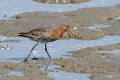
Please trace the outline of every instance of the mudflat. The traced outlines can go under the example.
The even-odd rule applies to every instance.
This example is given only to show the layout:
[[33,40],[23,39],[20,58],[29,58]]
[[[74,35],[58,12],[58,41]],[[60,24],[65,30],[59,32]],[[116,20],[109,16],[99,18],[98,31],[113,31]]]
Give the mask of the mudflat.
[[[6,62],[0,62],[0,80],[55,80],[52,78],[47,76],[48,73],[56,71],[54,70],[42,70],[42,68],[46,68],[53,64],[61,67],[55,69],[57,70],[61,70],[69,72],[80,73],[90,74],[92,75],[88,77],[92,80],[96,79],[105,80],[118,80],[120,79],[119,75],[120,71],[120,63],[119,65],[120,59],[120,55],[106,52],[102,52],[102,53],[99,51],[111,51],[116,49],[120,49],[120,46],[119,41],[117,44],[113,44],[104,46],[91,47],[85,48],[78,50],[68,52],[70,53],[72,57],[68,59],[62,58],[56,58],[52,60],[52,64],[48,64],[51,62],[49,60],[45,60],[29,61],[24,63],[22,62],[18,63]],[[7,20],[0,20],[0,34],[6,36],[12,36],[17,37],[18,33],[28,31],[38,27],[44,26],[45,27],[49,26],[58,27],[62,24],[68,24],[70,25],[73,32],[80,37],[81,40],[93,40],[101,38],[107,35],[120,35],[120,19],[116,19],[120,14],[120,5],[115,5],[117,6],[110,7],[106,7],[90,8],[80,9],[76,11],[66,12],[57,12],[53,13],[37,11],[35,12],[25,13],[14,16],[11,19]],[[91,26],[96,26],[101,24],[105,24],[105,23],[110,26],[108,27],[98,28],[99,30],[90,29]],[[61,39],[66,39],[77,38],[68,32],[67,31]],[[19,76],[11,75],[7,74],[11,71],[16,71],[20,72],[24,75],[23,76]],[[0,43],[7,42],[14,42],[10,40],[7,41],[1,41]],[[16,42],[20,42],[18,41],[13,41]]]

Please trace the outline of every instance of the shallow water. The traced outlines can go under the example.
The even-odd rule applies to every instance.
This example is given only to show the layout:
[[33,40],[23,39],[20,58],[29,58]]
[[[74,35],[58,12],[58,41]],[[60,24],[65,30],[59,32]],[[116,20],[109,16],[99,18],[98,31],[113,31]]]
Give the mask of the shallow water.
[[[82,49],[87,47],[102,46],[116,43],[120,43],[120,36],[106,36],[100,39],[94,40],[77,40],[73,39],[67,40],[59,40],[52,42],[48,43],[47,45],[48,51],[53,59],[55,58],[66,57],[65,55],[70,55],[67,52],[74,50],[77,50]],[[14,40],[18,39],[16,40],[21,40],[21,42],[10,42],[0,43],[0,45],[9,45],[7,46],[11,48],[9,49],[4,49],[6,50],[0,49],[0,55],[1,53],[0,60],[1,61],[5,61],[10,62],[8,61],[12,62],[10,61],[15,62],[21,62],[28,54],[31,49],[35,43],[34,41],[30,41],[29,39],[17,37],[10,37],[10,39]],[[34,54],[31,55],[31,59],[34,55],[35,56],[41,59],[49,59],[46,53],[45,52],[44,48],[44,44],[41,44],[37,46],[34,51]],[[4,40],[9,38],[6,37],[6,39],[4,36],[0,36],[0,39],[4,38]]]
[[91,80],[89,78],[90,74],[82,74],[69,72],[61,71],[57,71],[59,72],[53,72],[48,74],[48,76],[54,78],[56,80]]
[[7,75],[19,76],[23,76],[25,75],[21,72],[17,71],[9,71]]
[[0,74],[0,78],[2,78],[4,76],[17,76],[21,77],[24,76],[24,73],[23,73],[19,71],[9,71],[8,73],[4,74]]
[[118,16],[112,19],[106,23],[101,24],[93,26],[86,27],[86,28],[98,31],[102,31],[102,29],[107,28],[111,26],[113,26],[109,24],[113,21],[120,20],[120,16]]
[[114,49],[110,51],[108,50],[98,50],[95,52],[105,53],[107,53],[110,54],[108,53],[112,54],[110,53],[116,54],[120,56],[120,50],[118,49]]
[[114,19],[119,20],[120,20],[120,16],[119,16]]
[[112,26],[107,24],[109,23],[105,23],[103,24],[92,26],[86,28],[99,31],[102,31],[103,28],[108,28],[106,27]]
[[113,6],[119,4],[120,4],[120,1],[118,0],[91,0],[91,1],[78,4],[46,4],[40,3],[30,0],[0,0],[0,19],[9,19],[9,17],[11,17],[15,15],[27,12],[39,11],[43,11],[56,12],[72,11],[82,8],[98,7],[104,7]]
[[[51,70],[55,71],[53,72],[48,73],[48,76],[51,77],[56,80],[90,80],[89,76],[92,74],[89,74],[78,73],[70,72],[69,72],[57,70],[55,69],[61,67],[57,65],[53,65],[53,64],[49,66],[47,70]],[[44,70],[44,69],[43,68],[43,70]]]

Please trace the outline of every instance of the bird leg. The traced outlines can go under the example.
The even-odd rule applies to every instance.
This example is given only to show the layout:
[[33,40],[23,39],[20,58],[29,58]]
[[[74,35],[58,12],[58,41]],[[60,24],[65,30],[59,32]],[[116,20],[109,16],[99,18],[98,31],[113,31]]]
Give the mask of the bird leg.
[[33,60],[37,60],[39,59],[35,57],[35,54],[33,58],[31,59]]
[[45,50],[51,61],[51,58],[47,50],[47,46],[45,42]]
[[34,49],[38,44],[40,42],[37,42],[32,48],[30,52],[26,58],[25,58],[24,62],[26,62]]

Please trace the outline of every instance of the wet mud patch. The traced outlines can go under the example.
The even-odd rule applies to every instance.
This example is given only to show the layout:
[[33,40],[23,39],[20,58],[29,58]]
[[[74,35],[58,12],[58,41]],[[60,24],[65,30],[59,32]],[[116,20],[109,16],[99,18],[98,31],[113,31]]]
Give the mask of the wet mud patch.
[[[53,76],[56,77],[56,72],[58,76],[62,74],[62,75],[66,74],[67,75],[72,74],[70,72],[81,74],[82,72],[83,76],[87,74],[87,79],[86,76],[85,76],[85,80],[90,78],[92,80],[97,79],[106,80],[110,80],[120,79],[120,63],[119,55],[117,52],[116,54],[107,52],[105,51],[114,51],[114,49],[120,49],[118,44],[113,44],[114,43],[120,42],[120,38],[116,36],[117,37],[109,37],[102,38],[103,37],[106,35],[119,35],[119,29],[120,23],[119,19],[115,20],[116,16],[120,16],[120,8],[118,4],[117,6],[104,8],[102,7],[92,8],[88,8],[80,9],[76,11],[66,12],[62,12],[61,9],[56,10],[55,12],[53,8],[52,7],[53,13],[52,11],[48,12],[43,11],[30,12],[17,15],[5,20],[0,20],[0,33],[1,35],[12,36],[16,36],[19,34],[17,33],[28,31],[41,26],[47,27],[49,26],[58,27],[62,24],[68,24],[70,25],[73,32],[79,36],[81,40],[63,40],[65,41],[58,40],[54,45],[53,43],[48,45],[50,47],[49,50],[54,53],[50,55],[56,60],[53,60],[54,65],[58,65],[61,67],[57,67],[55,70],[45,71],[44,72],[43,67],[47,67],[46,66],[49,61],[48,60],[36,61],[30,61],[26,63],[16,63],[6,62],[11,60],[19,61],[23,60],[26,56],[28,54],[24,54],[30,50],[27,50],[28,48],[31,49],[30,45],[31,47],[32,42],[26,39],[20,39],[22,43],[19,44],[19,40],[14,40],[10,39],[0,40],[1,46],[0,44],[0,49],[1,53],[3,60],[6,60],[4,63],[0,62],[0,79],[3,80],[20,80],[18,79],[25,80],[35,80],[41,78],[39,79],[46,80],[52,80]],[[106,23],[107,23],[108,27],[103,27],[98,30],[89,29],[88,27],[100,25]],[[63,39],[77,38],[68,32],[66,32],[62,38]],[[81,49],[81,50],[69,52],[72,53],[66,58],[59,58],[68,51],[72,50],[76,50],[77,49]],[[74,76],[70,75],[67,79],[68,79]],[[22,74],[22,76],[16,75],[13,74]],[[101,38],[103,39],[96,40],[92,40],[95,39],[99,39],[97,38]],[[46,76],[51,75],[52,75],[51,78]],[[97,46],[99,47],[92,47],[94,46],[98,45]],[[49,74],[48,73],[48,72],[54,72]],[[25,44],[23,45],[21,47],[21,44]],[[26,50],[25,51],[25,47],[27,47]],[[15,55],[19,56],[17,57],[17,59]],[[106,43],[108,46],[103,46],[106,45]],[[2,54],[5,54],[4,57]],[[12,74],[13,75],[8,75],[8,74]],[[71,6],[68,7],[72,8]],[[3,16],[6,17],[7,19],[7,16]],[[112,45],[108,45],[109,44],[112,44]],[[12,44],[7,44],[10,43]],[[57,45],[58,47],[55,46]],[[85,48],[88,47],[90,48]]]
[[[26,63],[21,62],[25,59],[25,57],[28,55],[29,51],[34,44],[34,42],[29,40],[25,38],[11,37],[0,36],[1,40],[8,40],[9,38],[12,40],[19,40],[21,41],[16,43],[10,42],[4,42],[0,44],[3,45],[8,45],[8,47],[12,47],[12,48],[5,50],[0,50],[1,55],[0,58],[0,69],[5,71],[0,71],[4,73],[1,73],[1,75],[3,75],[1,79],[6,80],[9,78],[12,80],[17,79],[19,78],[24,80],[29,79],[32,77],[28,78],[28,76],[30,76],[36,74],[35,78],[33,76],[32,79],[33,79],[43,77],[46,79],[47,76],[54,78],[54,77],[59,78],[60,78],[60,75],[64,74],[65,75],[70,75],[64,79],[69,79],[69,78],[73,79],[75,77],[71,75],[79,76],[83,76],[83,79],[87,79],[89,80],[89,75],[90,77],[92,73],[96,72],[100,73],[111,74],[111,73],[115,71],[116,72],[115,76],[116,75],[118,70],[118,66],[116,66],[105,64],[103,59],[99,58],[101,55],[106,57],[106,54],[104,54],[100,52],[100,54],[97,54],[98,49],[93,50],[89,51],[84,50],[82,54],[78,52],[78,56],[77,53],[71,54],[66,52],[73,50],[83,49],[88,47],[101,46],[113,44],[120,42],[120,36],[106,36],[103,38],[95,40],[77,40],[73,39],[67,40],[58,40],[54,42],[48,43],[48,48],[50,55],[52,58],[53,59],[52,64],[49,65],[51,66],[48,66],[49,71],[45,71],[45,68],[49,60],[46,59],[49,59],[41,45],[41,43],[38,48],[37,46],[33,53],[30,57],[28,62]],[[11,75],[7,75],[5,74],[9,74],[10,71],[14,71],[18,73],[22,73],[25,75],[21,76]],[[41,56],[44,60],[31,61],[34,55],[38,58],[41,59]],[[54,65],[58,65],[64,67],[63,69],[58,67],[54,67]],[[94,64],[91,63],[96,59],[100,60]],[[105,59],[106,63],[109,63],[109,59]],[[53,70],[49,69],[49,68],[55,68]],[[94,70],[90,70],[91,68],[95,68]],[[90,55],[92,52],[96,54],[94,54]],[[66,70],[65,71],[61,72],[61,70]],[[108,67],[108,70],[106,70],[106,67]],[[59,77],[56,77],[56,73],[58,76]],[[84,57],[86,56],[91,56],[89,57]],[[91,58],[95,58],[91,60],[90,60]],[[68,73],[70,72],[74,72],[72,73]],[[12,63],[10,62],[14,62],[15,63]],[[35,52],[36,54],[36,55],[34,54]],[[64,57],[66,59],[63,59]],[[14,72],[11,73],[14,74]],[[79,79],[79,77],[78,78],[75,79]],[[1,62],[4,61],[3,63]],[[77,68],[80,67],[82,68]],[[115,67],[116,69],[113,68]],[[78,74],[81,73],[83,74]],[[61,58],[62,56],[63,58]],[[69,63],[69,67],[68,65]],[[68,72],[66,72],[67,70]],[[108,72],[112,72],[110,73]],[[83,56],[80,56],[81,55]],[[78,58],[75,58],[76,57]],[[102,66],[103,65],[105,66]],[[38,76],[39,74],[39,77]],[[26,79],[23,79],[24,78]]]
[[[85,80],[87,79],[90,80],[89,77],[92,78],[94,77],[95,80],[96,76],[96,73],[101,73],[102,76],[104,72],[104,75],[113,75],[117,76],[119,73],[119,64],[116,64],[117,62],[119,63],[120,60],[117,58],[120,56],[116,56],[112,54],[107,54],[107,52],[102,53],[98,50],[104,51],[102,50],[110,50],[119,49],[120,45],[116,43],[120,42],[120,36],[107,36],[105,37],[100,39],[94,40],[77,40],[73,39],[67,40],[58,40],[54,42],[48,44],[48,49],[53,60],[52,59],[52,64],[49,65],[51,66],[48,66],[49,71],[45,71],[45,68],[49,61],[50,60],[44,60],[29,61],[25,63],[22,62],[22,60],[24,60],[29,51],[30,46],[34,43],[33,42],[27,39],[24,38],[8,37],[12,39],[10,40],[18,39],[16,40],[21,40],[21,42],[13,43],[1,43],[4,44],[9,44],[7,45],[13,47],[12,50],[4,50],[1,51],[1,60],[2,58],[4,62],[0,62],[0,70],[3,70],[1,74],[2,75],[1,79],[4,80],[4,79],[7,80],[21,79],[26,80],[32,78],[33,80],[36,79],[40,78],[44,80],[45,79],[51,80],[52,79],[48,77],[51,77],[55,79],[59,79],[61,78],[60,75],[67,75],[69,76],[64,79],[73,79],[74,77],[72,75],[78,76],[78,78],[77,77],[74,78],[78,79],[79,79],[79,75],[80,76]],[[41,54],[45,51],[42,51],[41,46],[40,46],[36,48],[37,49],[33,52],[37,52],[37,50],[41,50],[42,52],[39,56],[37,53],[36,57],[38,57],[38,56],[46,58],[47,55],[44,55],[47,53]],[[19,74],[25,74],[22,76],[18,76],[14,75],[13,76],[14,72],[12,72],[12,75],[7,75],[5,74],[9,74],[10,71],[14,71],[18,73]],[[73,50],[77,50],[78,49],[82,49],[79,51],[73,51],[69,53],[66,52]],[[9,38],[4,36],[0,38],[6,38],[3,40],[7,40]],[[12,63],[9,61],[14,61],[18,63]],[[56,67],[54,68],[54,65],[56,66],[57,65],[61,67]],[[63,57],[69,54],[67,58],[65,57]],[[7,52],[3,54],[4,51]],[[49,69],[49,68],[53,68],[55,69]],[[94,46],[98,46],[99,47],[94,47]],[[30,60],[31,60],[31,56],[32,57],[31,55]],[[63,71],[63,72],[61,71],[62,69]],[[95,74],[94,75],[94,76],[91,75]],[[107,45],[109,46],[104,46]],[[64,58],[59,58],[62,57]],[[112,64],[114,63],[115,65]],[[17,45],[17,49],[16,47]],[[24,50],[23,48],[24,46]]]
[[[118,42],[117,44],[113,44],[105,46],[90,47],[86,48],[76,51],[71,51],[72,57],[70,59],[66,59],[62,58],[55,59],[55,64],[60,66],[60,67],[56,69],[61,70],[63,70],[68,72],[83,73],[88,74],[93,74],[90,76],[89,77],[94,80],[95,79],[99,79],[106,80],[111,79],[109,80],[116,79],[120,79],[120,75],[119,77],[120,71],[120,63],[119,65],[120,59],[120,54],[115,52],[111,53],[105,51],[111,51],[115,49],[120,49],[120,45]],[[102,52],[99,51],[104,51]],[[113,76],[111,77],[108,76]]]
[[102,29],[105,34],[114,35],[120,35],[120,31],[119,33],[120,27],[120,19],[119,18],[120,16],[117,16],[116,18],[110,21],[111,22],[107,24],[112,26],[107,27]]
[[41,60],[43,61],[38,61],[34,62],[36,61],[31,61],[24,63],[12,63],[8,62],[10,63],[4,62],[5,63],[1,62],[0,65],[1,63],[0,68],[0,70],[2,70],[0,74],[0,80],[22,80],[20,79],[25,80],[33,80],[37,79],[46,80],[54,80],[52,78],[48,77],[47,76],[47,71],[43,71],[39,69],[42,67],[46,67],[46,65],[49,61],[46,60],[46,61]]
[[80,73],[82,74],[72,72],[58,71],[57,72],[53,72],[48,74],[48,76],[49,76],[55,79],[56,80],[64,80],[62,79],[67,80],[80,80],[78,79],[86,80],[90,80],[89,76],[91,75],[89,74],[84,74]]

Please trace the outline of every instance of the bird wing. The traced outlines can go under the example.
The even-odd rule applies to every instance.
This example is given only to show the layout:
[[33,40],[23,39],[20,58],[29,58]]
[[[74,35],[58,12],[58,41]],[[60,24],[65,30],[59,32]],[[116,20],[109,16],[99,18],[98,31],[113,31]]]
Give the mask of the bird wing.
[[19,36],[31,38],[34,38],[32,37],[37,38],[46,38],[50,37],[51,34],[50,34],[53,29],[53,27],[41,27],[34,29],[28,32],[25,32],[19,33],[18,37]]

